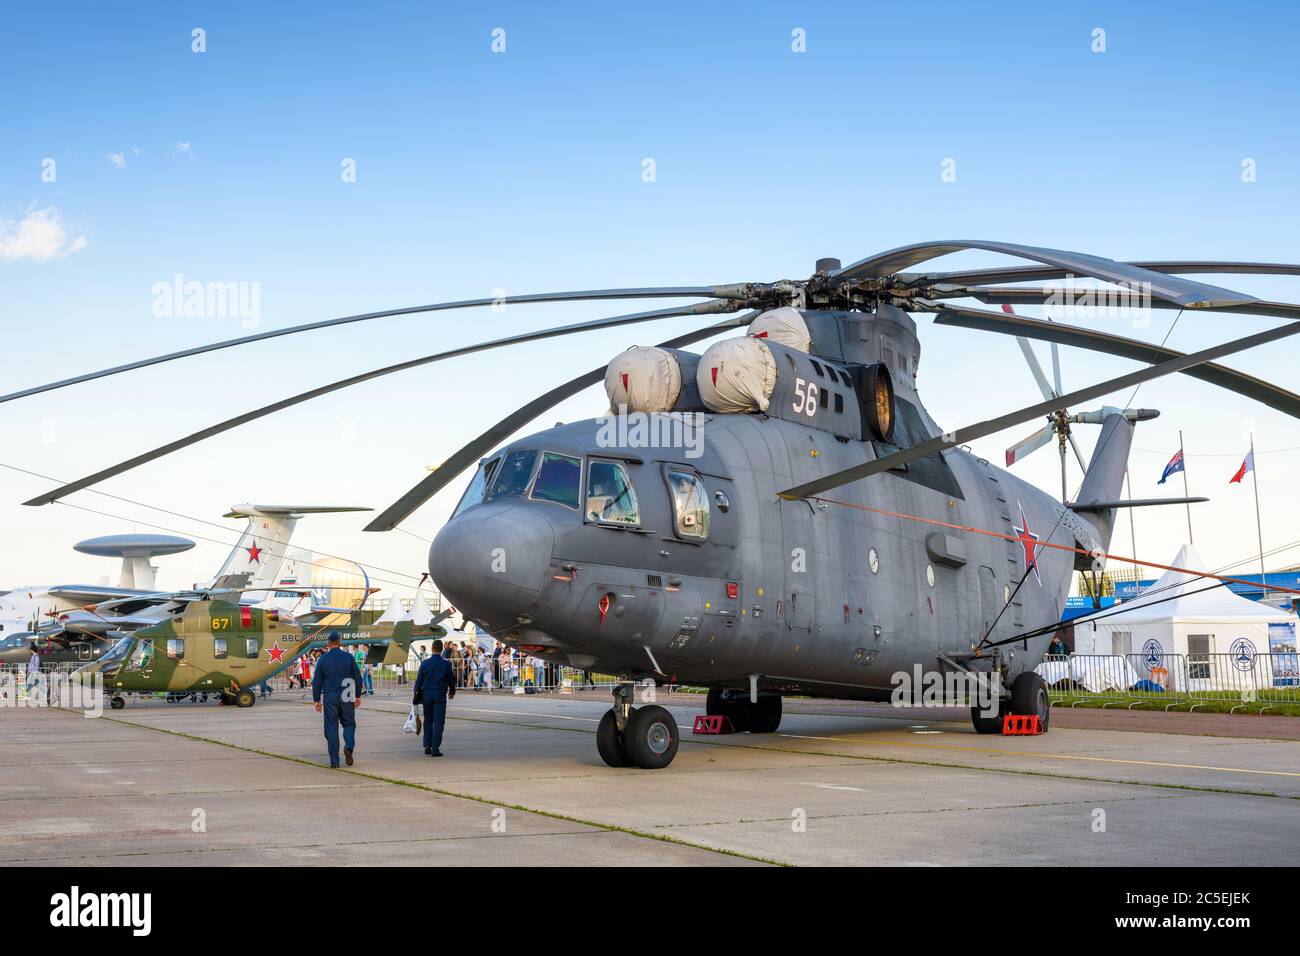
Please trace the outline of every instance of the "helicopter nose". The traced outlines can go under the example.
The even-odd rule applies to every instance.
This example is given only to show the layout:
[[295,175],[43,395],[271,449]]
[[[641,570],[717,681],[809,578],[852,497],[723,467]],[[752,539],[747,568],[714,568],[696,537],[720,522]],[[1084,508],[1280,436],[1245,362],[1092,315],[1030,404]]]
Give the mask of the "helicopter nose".
[[438,588],[461,613],[475,620],[508,623],[534,605],[541,596],[554,545],[554,532],[549,522],[531,505],[480,505],[452,520],[438,533],[430,549],[429,564],[430,574]]

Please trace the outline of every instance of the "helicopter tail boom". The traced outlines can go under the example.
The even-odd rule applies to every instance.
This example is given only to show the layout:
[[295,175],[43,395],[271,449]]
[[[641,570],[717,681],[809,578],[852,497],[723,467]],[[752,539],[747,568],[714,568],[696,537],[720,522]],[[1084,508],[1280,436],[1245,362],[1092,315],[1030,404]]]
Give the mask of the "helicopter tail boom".
[[1135,423],[1122,411],[1115,410],[1104,418],[1100,435],[1072,509],[1096,529],[1099,545],[1104,549],[1109,547],[1115,523],[1116,507],[1097,507],[1101,505],[1118,505],[1121,497]]

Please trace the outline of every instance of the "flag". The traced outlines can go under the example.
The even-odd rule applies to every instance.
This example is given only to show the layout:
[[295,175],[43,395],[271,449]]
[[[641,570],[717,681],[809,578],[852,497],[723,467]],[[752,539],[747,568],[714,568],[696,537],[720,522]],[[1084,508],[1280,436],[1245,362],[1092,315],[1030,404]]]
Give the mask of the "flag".
[[1240,483],[1246,474],[1254,470],[1253,453],[1253,447],[1245,457],[1241,466],[1230,480],[1230,483]]
[[1176,473],[1184,470],[1184,458],[1182,449],[1180,449],[1173,457],[1165,467],[1158,484],[1164,484],[1168,477]]

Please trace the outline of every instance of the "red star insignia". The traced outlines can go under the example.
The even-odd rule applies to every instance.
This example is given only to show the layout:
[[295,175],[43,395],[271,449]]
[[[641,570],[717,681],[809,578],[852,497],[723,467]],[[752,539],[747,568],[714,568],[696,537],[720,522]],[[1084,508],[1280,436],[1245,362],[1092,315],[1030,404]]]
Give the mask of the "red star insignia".
[[260,555],[263,551],[256,544],[255,540],[251,547],[245,549],[249,555],[249,561],[252,563],[260,563]]
[[272,663],[279,663],[284,653],[284,649],[280,648],[278,644],[266,649],[270,657]]
[[1022,506],[1020,506],[1021,526],[1013,526],[1013,531],[1024,549],[1024,558],[1026,565],[1026,572],[1032,568],[1037,579],[1041,584],[1041,578],[1037,564],[1036,548],[1040,538],[1029,529],[1029,525]]

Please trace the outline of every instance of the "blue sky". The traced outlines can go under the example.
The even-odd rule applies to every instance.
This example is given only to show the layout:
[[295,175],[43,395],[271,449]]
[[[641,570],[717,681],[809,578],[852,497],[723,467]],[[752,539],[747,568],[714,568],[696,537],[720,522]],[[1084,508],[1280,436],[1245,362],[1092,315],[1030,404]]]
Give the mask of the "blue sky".
[[[901,244],[935,238],[996,238],[1129,258],[1300,259],[1293,235],[1300,190],[1294,50],[1300,16],[1289,5],[1147,4],[833,4],[475,5],[460,11],[430,4],[77,4],[7,6],[0,27],[9,96],[0,138],[0,249],[32,215],[61,231],[43,262],[20,250],[0,259],[6,335],[0,366],[5,389],[241,333],[238,318],[157,318],[151,289],[173,278],[259,283],[261,329],[387,307],[507,292],[803,278],[820,255],[852,260]],[[471,357],[380,380],[253,424],[106,484],[104,490],[208,520],[246,499],[385,505],[466,440],[526,399],[636,343],[656,341],[692,326],[682,319]],[[387,320],[232,350],[0,407],[3,461],[69,479],[237,412],[351,373],[488,337],[634,309],[613,304],[506,309]],[[1136,402],[1165,412],[1138,430],[1133,493],[1148,495],[1184,429],[1192,490],[1214,498],[1196,512],[1196,542],[1210,565],[1249,557],[1255,546],[1250,489],[1226,485],[1254,430],[1268,548],[1300,539],[1300,518],[1291,505],[1300,467],[1300,450],[1298,423],[1250,401],[1186,379],[1144,385]],[[128,518],[17,506],[43,483],[0,472],[0,583],[97,578],[111,569],[69,549],[82,536],[131,530],[130,519],[208,534],[211,530],[85,493],[69,500]],[[920,391],[945,427],[978,421],[1037,398],[1013,340],[930,327],[923,316]],[[303,524],[301,543],[419,575],[426,546],[408,534],[361,535],[362,520],[341,515]],[[1263,318],[1182,316],[1168,343],[1186,352],[1272,324]],[[1151,560],[1167,561],[1185,535],[1180,508],[1138,515],[1138,548]],[[1295,342],[1232,358],[1230,364],[1294,388]],[[211,572],[222,549],[209,543],[164,561],[162,581],[180,584]],[[1067,388],[1124,372],[1132,364],[1064,349]],[[1300,301],[1300,278],[1212,280],[1267,298]],[[460,482],[406,522],[412,533],[430,538],[460,494]],[[597,414],[604,396],[594,389],[546,415],[539,426]],[[1049,448],[1016,469],[1044,487],[1056,487],[1056,460]],[[994,460],[1032,425],[983,441],[976,450]],[[1174,315],[1159,313],[1150,329],[1108,329],[1159,341]],[[1002,260],[973,252],[944,262],[958,267]],[[206,53],[191,52],[193,28],[206,30]],[[806,31],[807,52],[791,51],[792,30]],[[506,52],[491,52],[493,29],[505,29]],[[955,160],[956,182],[940,181],[943,160]],[[356,160],[356,182],[340,180],[344,160]],[[1095,28],[1105,29],[1106,52],[1091,52]],[[1241,181],[1244,159],[1255,160],[1256,182]],[[655,160],[655,182],[641,181],[644,159]],[[56,181],[41,181],[44,160],[55,160]]]

